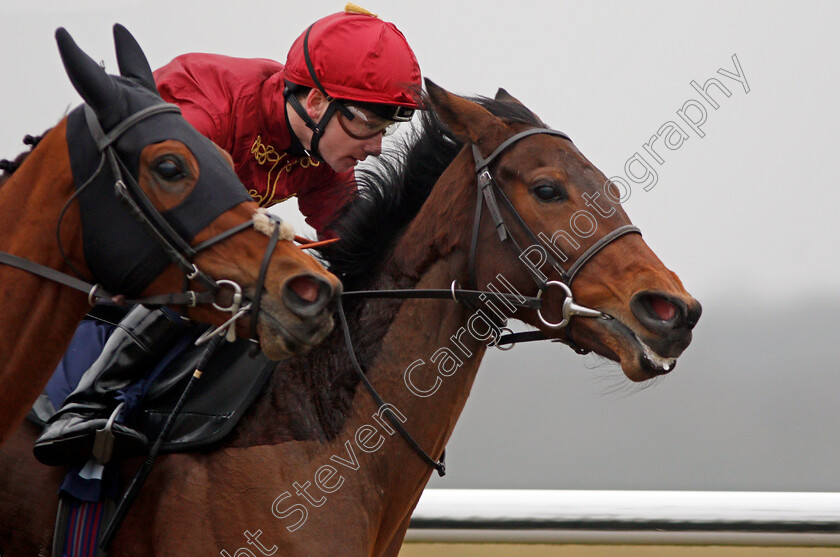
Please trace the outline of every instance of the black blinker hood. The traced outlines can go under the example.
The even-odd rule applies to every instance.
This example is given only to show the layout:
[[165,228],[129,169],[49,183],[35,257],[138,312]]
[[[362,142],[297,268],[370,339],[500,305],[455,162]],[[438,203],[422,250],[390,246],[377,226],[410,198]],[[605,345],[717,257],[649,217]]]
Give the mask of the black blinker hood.
[[[115,195],[114,184],[117,179],[106,163],[102,170],[77,197],[81,214],[84,252],[87,264],[97,282],[110,292],[133,296],[138,295],[172,262],[147,229],[130,214],[125,204]],[[138,122],[120,136],[114,144],[117,157],[128,171],[125,180],[138,179],[140,153],[145,146],[171,139],[183,142],[198,161],[199,178],[194,190],[176,207],[161,214],[187,244],[215,219],[238,204],[252,200],[232,169],[210,140],[201,135],[178,114],[167,112],[156,114]],[[77,188],[93,176],[102,159],[85,120],[83,105],[70,112],[67,123],[67,140],[73,177]],[[125,102],[115,102],[112,107],[127,106],[126,114],[98,114],[99,122],[119,122],[141,109],[163,102],[157,94],[126,78],[112,77],[119,87]]]

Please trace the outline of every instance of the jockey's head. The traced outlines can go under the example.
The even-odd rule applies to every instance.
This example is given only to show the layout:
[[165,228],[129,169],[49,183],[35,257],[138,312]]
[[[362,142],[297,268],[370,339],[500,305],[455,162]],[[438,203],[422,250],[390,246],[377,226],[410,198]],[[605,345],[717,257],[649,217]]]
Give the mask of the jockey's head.
[[415,56],[402,33],[393,25],[349,3],[345,11],[328,16],[309,26],[292,45],[287,57],[285,69],[287,111],[295,134],[309,153],[322,159],[338,172],[352,168],[358,161],[381,152],[381,139],[402,122],[408,121],[420,106],[421,73]]

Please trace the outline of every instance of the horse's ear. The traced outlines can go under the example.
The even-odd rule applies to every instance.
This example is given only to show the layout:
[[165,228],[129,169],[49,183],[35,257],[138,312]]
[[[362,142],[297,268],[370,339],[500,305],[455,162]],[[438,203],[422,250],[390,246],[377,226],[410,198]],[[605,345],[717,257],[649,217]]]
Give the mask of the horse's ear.
[[518,99],[514,97],[504,88],[499,88],[495,96],[495,100],[498,101],[516,105],[518,109],[526,112],[523,116],[532,118],[538,122],[544,127],[547,127],[544,122]]
[[495,96],[495,100],[499,101],[516,103],[524,106],[523,103],[516,98],[511,95],[506,89],[500,87],[497,91]]
[[453,134],[462,142],[484,146],[488,150],[495,148],[493,144],[501,141],[505,127],[504,123],[478,104],[459,96],[453,95],[426,78],[425,83],[431,107]]
[[113,109],[121,97],[117,85],[96,62],[80,49],[67,31],[63,27],[56,30],[56,39],[63,64],[72,84],[84,101],[92,107],[102,122],[103,126],[108,122],[115,124],[112,118],[106,117],[110,113],[114,113]]
[[146,88],[157,93],[152,71],[146,57],[137,41],[125,27],[117,23],[113,28],[116,53],[120,74],[124,77],[131,78]]

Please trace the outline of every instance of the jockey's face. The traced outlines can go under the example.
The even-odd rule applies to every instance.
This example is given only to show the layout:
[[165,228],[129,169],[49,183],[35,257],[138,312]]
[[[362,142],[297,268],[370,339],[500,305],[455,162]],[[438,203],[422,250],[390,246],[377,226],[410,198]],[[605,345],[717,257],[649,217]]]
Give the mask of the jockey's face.
[[[336,112],[327,124],[318,146],[321,156],[328,165],[336,172],[343,172],[351,169],[359,162],[370,156],[377,156],[381,154],[382,140],[385,130],[365,138],[354,137],[348,133],[339,121],[339,116]],[[311,89],[304,105],[314,122],[318,123],[330,104],[317,89]],[[310,147],[312,134],[307,128],[307,141],[302,141],[306,147]]]

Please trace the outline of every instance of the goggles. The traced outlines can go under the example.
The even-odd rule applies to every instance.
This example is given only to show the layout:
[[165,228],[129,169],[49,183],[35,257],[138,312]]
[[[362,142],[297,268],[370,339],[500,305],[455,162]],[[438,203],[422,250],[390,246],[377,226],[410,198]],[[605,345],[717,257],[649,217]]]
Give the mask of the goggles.
[[379,135],[386,136],[392,135],[396,130],[400,122],[384,118],[360,107],[350,104],[345,104],[338,101],[333,101],[340,105],[337,111],[338,121],[343,130],[352,138],[360,140],[364,140],[372,138]]

